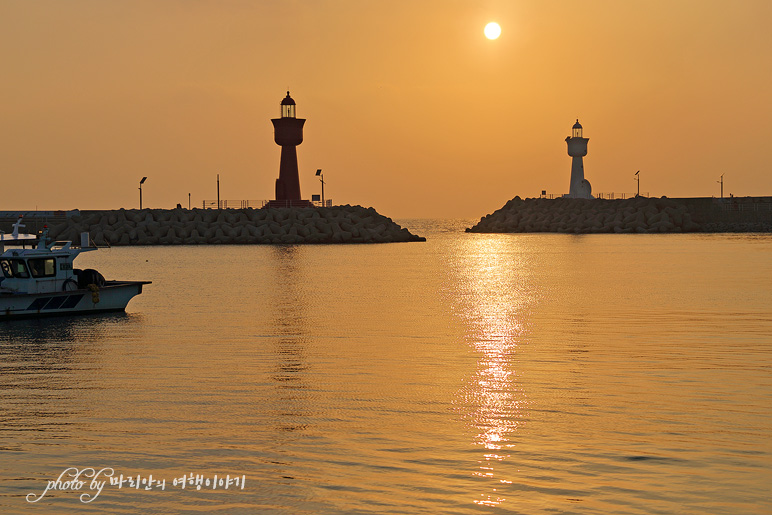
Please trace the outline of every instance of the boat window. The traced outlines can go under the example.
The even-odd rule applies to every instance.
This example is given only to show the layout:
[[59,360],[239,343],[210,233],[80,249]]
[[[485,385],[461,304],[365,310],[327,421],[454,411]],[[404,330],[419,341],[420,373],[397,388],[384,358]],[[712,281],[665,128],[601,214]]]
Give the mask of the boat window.
[[7,260],[4,260],[0,261],[0,268],[2,271],[3,275],[5,278],[9,278],[13,277],[11,271],[11,267],[8,261]]
[[35,277],[52,277],[56,275],[55,258],[37,258],[33,259],[29,259],[28,262],[32,276]]
[[4,275],[9,278],[13,277],[18,278],[28,278],[29,274],[26,265],[24,261],[20,259],[12,259],[8,260],[2,260],[2,270]]

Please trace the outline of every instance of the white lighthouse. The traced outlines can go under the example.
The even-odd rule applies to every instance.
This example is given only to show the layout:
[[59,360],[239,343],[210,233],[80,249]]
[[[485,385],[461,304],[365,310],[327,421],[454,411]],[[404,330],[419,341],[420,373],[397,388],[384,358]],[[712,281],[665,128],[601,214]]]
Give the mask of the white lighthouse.
[[573,158],[572,163],[570,185],[568,198],[584,198],[589,199],[594,198],[591,194],[591,184],[584,176],[583,158],[587,153],[587,147],[588,139],[582,136],[583,131],[582,126],[577,119],[576,123],[572,126],[572,135],[566,138],[568,154]]

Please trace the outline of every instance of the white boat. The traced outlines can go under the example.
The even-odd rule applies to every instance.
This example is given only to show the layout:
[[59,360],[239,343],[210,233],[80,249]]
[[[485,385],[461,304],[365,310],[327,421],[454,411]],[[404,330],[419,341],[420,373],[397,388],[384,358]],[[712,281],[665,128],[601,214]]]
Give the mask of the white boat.
[[37,246],[33,248],[12,248],[4,251],[4,244],[23,244],[27,238],[8,238],[0,241],[0,268],[2,272],[0,279],[0,321],[11,319],[124,311],[129,301],[142,292],[143,286],[151,281],[106,281],[100,273],[93,269],[79,270],[74,268],[73,262],[80,253],[98,249],[90,246],[87,232],[81,235],[81,247],[74,247],[71,241],[59,241],[47,244],[47,228],[41,235]]

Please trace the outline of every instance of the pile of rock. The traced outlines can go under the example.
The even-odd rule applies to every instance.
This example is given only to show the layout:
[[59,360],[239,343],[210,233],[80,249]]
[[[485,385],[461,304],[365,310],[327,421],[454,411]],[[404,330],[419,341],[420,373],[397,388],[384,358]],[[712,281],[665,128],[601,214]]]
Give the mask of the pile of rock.
[[80,242],[80,232],[89,232],[92,240],[98,245],[185,245],[208,244],[293,244],[316,243],[376,243],[426,241],[370,208],[344,205],[323,208],[231,209],[215,210],[193,209],[162,209],[85,211],[50,229],[49,236],[54,239]]
[[479,223],[466,231],[484,233],[545,232],[576,233],[661,233],[694,232],[702,230],[702,226],[694,220],[688,205],[666,198],[647,198],[641,197],[623,200],[581,199],[560,198],[556,199],[522,199],[515,197],[499,210],[482,218]]

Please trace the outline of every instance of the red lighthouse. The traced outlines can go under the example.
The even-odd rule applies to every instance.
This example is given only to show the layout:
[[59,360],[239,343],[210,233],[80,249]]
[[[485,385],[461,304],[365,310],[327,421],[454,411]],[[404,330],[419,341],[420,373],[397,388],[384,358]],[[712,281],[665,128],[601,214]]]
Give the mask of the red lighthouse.
[[275,190],[275,201],[269,202],[269,207],[307,207],[312,205],[309,201],[301,200],[296,146],[303,142],[303,126],[306,120],[296,118],[296,105],[288,91],[286,96],[281,103],[281,118],[271,120],[274,127],[274,139],[276,144],[281,146],[281,155],[279,177],[276,181]]

